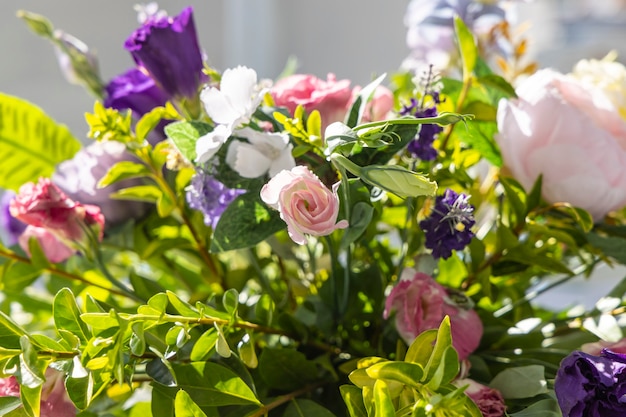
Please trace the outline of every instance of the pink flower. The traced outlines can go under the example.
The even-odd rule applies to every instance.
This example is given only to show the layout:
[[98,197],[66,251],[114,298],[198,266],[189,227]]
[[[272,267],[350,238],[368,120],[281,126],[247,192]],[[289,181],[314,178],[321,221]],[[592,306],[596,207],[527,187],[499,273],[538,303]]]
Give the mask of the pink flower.
[[506,407],[504,400],[499,391],[488,387],[468,378],[469,379],[461,379],[454,381],[455,385],[460,387],[469,385],[465,391],[466,395],[477,405],[484,417],[502,417],[505,415]]
[[597,342],[590,343],[586,343],[581,346],[580,350],[585,353],[596,356],[600,356],[603,349],[607,349],[615,353],[626,354],[626,338],[622,338],[622,339],[616,342],[611,342],[600,340]]
[[[386,87],[381,85],[377,87],[371,100],[367,103],[361,122],[365,123],[366,122],[385,120],[388,114],[394,107],[394,97],[392,92]],[[352,90],[352,98],[350,101],[349,105],[355,100],[362,88],[359,85]]]
[[76,251],[57,239],[54,235],[44,228],[29,225],[18,239],[20,247],[30,256],[28,245],[30,238],[36,238],[47,259],[54,263],[62,262],[72,256]]
[[10,203],[10,212],[12,216],[31,226],[40,227],[45,229],[66,243],[73,242],[83,245],[88,241],[87,229],[91,229],[97,234],[99,239],[103,238],[104,218],[98,206],[88,205],[83,205],[70,199],[55,185],[48,178],[40,178],[38,183],[28,183],[23,185],[16,196]]
[[[68,396],[64,383],[64,374],[51,368],[47,368],[45,375],[46,379],[42,387],[40,407],[40,417],[74,417],[77,412],[76,408]],[[0,397],[7,397],[7,396],[20,397],[20,392],[19,385],[16,378],[12,376],[0,380]]]
[[279,80],[270,91],[276,105],[286,107],[292,115],[298,105],[302,105],[307,113],[317,109],[320,113],[322,124],[322,132],[330,123],[344,120],[352,95],[349,79],[337,81],[334,74],[328,74],[326,82],[312,75],[296,74]]
[[392,290],[385,303],[384,318],[386,319],[395,312],[395,322],[397,331],[407,344],[411,344],[418,335],[426,330],[438,328],[441,322],[446,315],[450,317],[452,341],[461,361],[465,359],[478,347],[483,331],[482,322],[475,311],[461,307],[452,300],[443,286],[438,283],[429,275],[407,268],[403,272],[400,280]]
[[626,206],[626,124],[616,107],[600,88],[591,88],[572,76],[567,76],[548,69],[536,72],[517,88],[518,99],[502,100],[499,105],[497,118],[499,133],[496,138],[500,146],[505,166],[528,191],[539,175],[543,173],[543,196],[548,203],[566,202],[586,210],[597,220],[613,210]]
[[289,236],[298,244],[307,243],[304,234],[316,236],[323,236],[328,235],[337,229],[346,228],[349,223],[345,220],[337,221],[339,210],[339,200],[337,193],[338,183],[334,185],[331,192],[306,166],[297,166],[288,171],[283,170],[270,180],[261,190],[261,199],[271,207],[278,210],[282,219],[287,223]]

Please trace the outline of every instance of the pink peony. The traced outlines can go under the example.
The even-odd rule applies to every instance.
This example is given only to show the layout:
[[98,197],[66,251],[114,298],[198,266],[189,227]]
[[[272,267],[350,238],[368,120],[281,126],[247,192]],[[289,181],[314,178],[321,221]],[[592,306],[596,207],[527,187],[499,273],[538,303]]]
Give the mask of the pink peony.
[[[45,375],[46,379],[42,387],[40,407],[40,417],[73,417],[77,414],[77,409],[69,398],[64,383],[64,374],[51,368],[47,368]],[[0,380],[0,397],[5,397],[9,396],[16,397],[20,397],[20,392],[19,385],[16,378],[12,376]]]
[[29,225],[44,228],[65,242],[76,242],[84,245],[89,238],[86,229],[91,229],[98,234],[99,240],[103,238],[104,218],[97,206],[89,205],[83,205],[70,199],[55,185],[48,178],[40,178],[38,183],[28,183],[23,185],[16,196],[10,203],[10,212],[12,216]]
[[434,280],[431,276],[409,269],[405,269],[400,280],[390,293],[385,303],[384,318],[388,319],[391,314],[395,312],[395,322],[397,331],[407,344],[411,344],[418,335],[426,330],[438,328],[441,322],[446,315],[450,317],[452,341],[461,361],[465,359],[478,347],[483,331],[482,322],[475,311],[463,308],[455,303],[449,296],[445,288]]
[[266,204],[280,212],[280,216],[287,223],[289,236],[298,244],[307,243],[304,234],[316,236],[323,236],[328,235],[337,229],[345,228],[349,225],[346,220],[337,221],[339,210],[339,200],[337,193],[338,183],[334,185],[331,192],[306,166],[297,166],[288,171],[283,170],[270,180],[261,190],[261,198]]
[[312,75],[296,74],[279,80],[270,91],[276,105],[286,107],[292,115],[298,105],[302,105],[307,113],[318,109],[322,122],[322,132],[330,124],[344,119],[352,97],[349,80],[343,80],[337,81],[334,74],[328,74],[326,82]]
[[36,238],[47,259],[52,262],[55,263],[63,262],[74,254],[75,250],[67,246],[62,242],[59,241],[54,235],[44,228],[29,225],[18,239],[20,247],[30,256],[30,252],[28,247],[28,243],[31,238]]
[[615,353],[626,354],[626,338],[622,338],[622,339],[616,342],[611,342],[600,340],[597,342],[590,343],[586,343],[581,346],[580,350],[585,353],[596,356],[600,356],[603,349],[607,349]]
[[484,417],[502,417],[505,415],[506,407],[503,397],[498,390],[490,388],[471,379],[467,378],[468,379],[459,379],[453,383],[459,387],[469,385],[465,391],[466,395],[476,404]]
[[565,202],[587,210],[597,221],[613,210],[626,206],[626,122],[620,116],[619,110],[600,88],[591,88],[574,77],[546,69],[537,72],[524,81],[517,90],[518,99],[502,100],[499,105],[497,118],[499,134],[495,137],[500,146],[505,166],[528,191],[539,175],[543,174],[543,196],[548,203]]

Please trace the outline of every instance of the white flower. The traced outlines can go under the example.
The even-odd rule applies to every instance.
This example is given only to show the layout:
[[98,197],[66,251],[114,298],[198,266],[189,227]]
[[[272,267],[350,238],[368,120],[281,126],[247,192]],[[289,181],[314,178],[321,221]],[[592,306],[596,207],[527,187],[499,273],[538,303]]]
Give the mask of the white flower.
[[223,144],[230,136],[232,132],[230,128],[224,125],[217,125],[214,130],[199,138],[196,143],[196,163],[205,163],[215,155]]
[[238,140],[234,140],[229,147],[226,157],[227,164],[240,175],[245,178],[256,178],[268,172],[271,178],[282,170],[289,170],[295,166],[295,161],[291,152],[293,147],[289,142],[288,134],[260,132],[249,128],[244,128],[236,132],[236,136],[247,139],[249,143],[243,142]]
[[212,87],[206,89],[201,92],[200,98],[208,115],[217,124],[225,125],[231,129],[235,129],[241,125],[249,122],[251,116],[259,105],[266,90],[257,88],[257,75],[255,70],[243,66],[239,66],[232,69],[228,69],[223,73],[219,89]]

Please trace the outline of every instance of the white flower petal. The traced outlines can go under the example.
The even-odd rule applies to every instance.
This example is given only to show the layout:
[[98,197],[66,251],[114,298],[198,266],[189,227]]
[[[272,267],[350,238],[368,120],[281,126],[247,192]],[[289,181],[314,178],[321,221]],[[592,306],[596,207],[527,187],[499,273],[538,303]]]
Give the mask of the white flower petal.
[[226,161],[232,169],[239,173],[243,178],[255,178],[259,177],[267,172],[272,161],[257,148],[250,144],[238,141],[233,141],[229,147],[226,159]]
[[220,84],[220,88],[223,94],[227,96],[233,109],[237,111],[240,116],[249,113],[253,96],[255,96],[255,91],[257,80],[257,75],[255,70],[242,66],[224,71]]
[[218,124],[223,124],[232,127],[234,121],[238,119],[241,115],[232,106],[227,96],[217,89],[212,87],[202,91],[200,97],[206,112],[213,121]]
[[215,155],[223,144],[231,134],[231,129],[223,125],[217,125],[214,130],[199,138],[196,143],[196,163],[205,163]]
[[291,170],[296,165],[295,160],[292,155],[293,146],[289,144],[281,153],[277,159],[273,160],[269,168],[269,176],[273,177],[283,170]]

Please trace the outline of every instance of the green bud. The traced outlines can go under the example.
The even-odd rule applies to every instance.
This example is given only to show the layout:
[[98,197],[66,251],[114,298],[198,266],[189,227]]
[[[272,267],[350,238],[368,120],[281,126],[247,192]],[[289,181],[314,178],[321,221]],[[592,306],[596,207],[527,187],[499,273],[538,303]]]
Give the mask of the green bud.
[[23,10],[19,10],[17,13],[17,17],[23,19],[34,33],[40,36],[48,38],[52,38],[53,34],[53,27],[51,23],[48,19],[41,15],[30,12]]
[[424,176],[399,166],[372,165],[361,168],[361,179],[367,183],[397,195],[402,198],[415,197],[426,195],[431,196],[435,194],[437,189],[437,184]]

